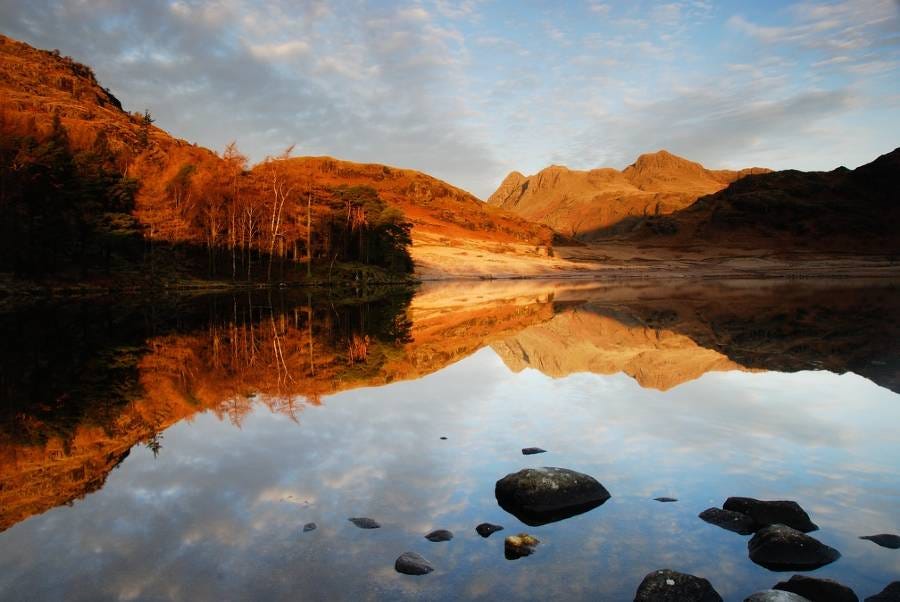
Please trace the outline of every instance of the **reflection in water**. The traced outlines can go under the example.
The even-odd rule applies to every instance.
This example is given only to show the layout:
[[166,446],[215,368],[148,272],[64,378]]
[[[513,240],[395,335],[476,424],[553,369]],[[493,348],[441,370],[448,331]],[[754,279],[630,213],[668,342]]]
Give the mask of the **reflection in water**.
[[[900,390],[900,292],[892,283],[775,284],[741,282],[638,286],[514,282],[427,286],[414,297],[396,292],[365,301],[340,301],[294,293],[262,293],[165,300],[153,304],[89,303],[34,308],[0,317],[3,333],[11,333],[0,364],[0,530],[0,590],[22,593],[42,583],[45,598],[80,583],[85,597],[220,597],[223,591],[278,599],[294,591],[341,599],[379,586],[380,597],[418,592],[435,597],[515,595],[528,598],[535,578],[572,597],[629,598],[644,572],[672,563],[706,575],[724,595],[730,579],[734,598],[775,583],[748,565],[744,537],[706,530],[695,514],[733,494],[799,498],[845,555],[828,573],[859,585],[866,596],[881,588],[899,563],[851,541],[856,535],[900,529],[889,509],[898,502],[898,442],[884,426],[897,418],[897,396],[859,378],[830,375],[851,371],[893,391]],[[546,463],[586,470],[608,486],[614,497],[604,507],[544,528],[540,549],[522,563],[543,571],[502,575],[472,529],[484,520],[519,529],[493,502],[493,482],[505,473]],[[439,566],[426,585],[395,579],[392,559],[437,527],[458,533],[452,543],[417,550]],[[135,564],[134,547],[148,546],[148,557],[183,563],[166,584]],[[385,528],[353,533],[338,525],[351,516],[373,516]],[[71,573],[84,546],[94,546],[99,563],[79,576]],[[320,527],[301,536],[325,547],[298,548],[301,526],[312,520]],[[679,503],[644,507],[642,499],[677,493]],[[531,462],[518,450],[534,443],[550,451]],[[371,546],[386,547],[393,556],[382,563]],[[303,562],[310,570],[297,576],[290,562]],[[327,409],[303,412],[330,396]],[[70,509],[45,512],[83,498]]]

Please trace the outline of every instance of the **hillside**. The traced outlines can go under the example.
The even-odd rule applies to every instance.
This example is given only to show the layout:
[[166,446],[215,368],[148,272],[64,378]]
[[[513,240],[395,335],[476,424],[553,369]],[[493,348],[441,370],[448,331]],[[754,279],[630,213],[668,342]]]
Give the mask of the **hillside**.
[[634,163],[621,171],[609,167],[583,171],[571,170],[562,166],[551,166],[528,178],[517,171],[510,173],[488,200],[489,204],[511,210],[521,216],[547,225],[567,235],[587,239],[595,238],[599,235],[621,230],[634,219],[649,215],[665,215],[687,207],[699,197],[719,190],[748,174],[766,172],[761,168],[752,168],[739,171],[709,170],[698,164],[662,150],[655,153],[641,155]]
[[0,157],[4,178],[3,204],[12,206],[0,228],[10,247],[0,271],[29,276],[68,271],[84,274],[114,271],[118,261],[145,262],[169,248],[194,249],[198,265],[209,276],[255,279],[274,275],[287,279],[293,269],[302,276],[301,265],[309,261],[328,271],[334,261],[373,263],[390,270],[403,269],[403,261],[378,248],[410,244],[408,240],[459,247],[489,245],[492,253],[534,257],[548,255],[554,232],[502,209],[486,205],[468,193],[422,173],[373,164],[357,164],[324,157],[289,159],[289,152],[250,168],[235,144],[220,154],[176,138],[154,125],[150,113],[130,113],[99,82],[90,68],[67,57],[0,36]]
[[757,247],[762,246],[774,249],[807,249],[830,251],[894,254],[900,251],[900,204],[897,192],[900,188],[900,147],[854,170],[841,167],[829,172],[805,172],[790,170],[755,175],[735,182],[719,192],[701,198],[693,205],[664,218],[649,218],[639,223],[631,237],[677,247],[695,242],[727,243],[731,246]]

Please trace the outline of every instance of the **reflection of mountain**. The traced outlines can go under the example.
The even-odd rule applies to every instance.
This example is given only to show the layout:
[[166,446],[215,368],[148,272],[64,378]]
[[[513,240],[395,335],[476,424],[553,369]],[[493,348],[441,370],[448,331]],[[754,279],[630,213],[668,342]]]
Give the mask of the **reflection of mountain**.
[[695,379],[707,372],[741,369],[740,365],[730,360],[719,352],[701,347],[690,338],[667,329],[658,330],[639,324],[628,324],[598,312],[589,304],[562,311],[548,322],[530,327],[503,341],[492,346],[509,368],[517,372],[526,367],[534,368],[552,377],[563,377],[576,372],[591,372],[597,374],[612,374],[623,372],[635,379],[640,385],[665,391],[683,382]]
[[36,308],[0,316],[0,328],[16,343],[3,349],[0,372],[0,531],[34,514],[80,498],[102,487],[109,472],[138,444],[160,445],[157,435],[176,422],[207,410],[238,424],[255,403],[296,417],[305,405],[337,391],[420,378],[490,345],[513,371],[531,366],[555,378],[576,372],[627,373],[642,386],[665,390],[710,371],[742,369],[792,371],[814,369],[857,373],[896,391],[900,390],[900,290],[893,282],[771,283],[754,282],[605,285],[587,282],[515,282],[427,285],[410,303],[408,294],[389,294],[370,301],[340,302],[292,294],[251,294],[157,301],[154,306],[92,303]]

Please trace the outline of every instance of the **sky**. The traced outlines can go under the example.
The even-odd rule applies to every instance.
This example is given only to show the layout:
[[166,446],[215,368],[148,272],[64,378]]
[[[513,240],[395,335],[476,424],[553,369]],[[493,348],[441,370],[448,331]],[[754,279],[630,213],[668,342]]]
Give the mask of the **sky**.
[[159,126],[180,137],[220,151],[233,139],[253,163],[296,143],[295,155],[318,155],[418,169],[486,198],[510,170],[531,174],[552,163],[579,169],[607,166],[623,168],[641,154],[663,148],[713,168],[764,167],[810,169],[854,168],[894,149],[900,141],[900,0],[854,0],[831,2],[598,1],[532,2],[525,0],[423,0],[364,2],[353,0],[175,0],[0,0],[0,32],[41,48],[55,49],[93,67],[99,79],[132,111],[149,110]]

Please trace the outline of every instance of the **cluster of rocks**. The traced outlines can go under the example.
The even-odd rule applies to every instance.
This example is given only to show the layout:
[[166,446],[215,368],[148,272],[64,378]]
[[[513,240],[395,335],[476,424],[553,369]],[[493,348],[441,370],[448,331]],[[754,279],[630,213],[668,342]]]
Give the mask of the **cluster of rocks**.
[[[722,602],[723,599],[708,580],[704,578],[667,569],[653,571],[646,575],[639,586],[634,598],[635,602]],[[800,575],[794,575],[789,580],[778,582],[770,589],[757,592],[745,598],[743,602],[859,602],[859,598],[850,588],[830,579],[816,578]],[[890,584],[880,593],[865,599],[865,602],[900,602],[900,580]]]

